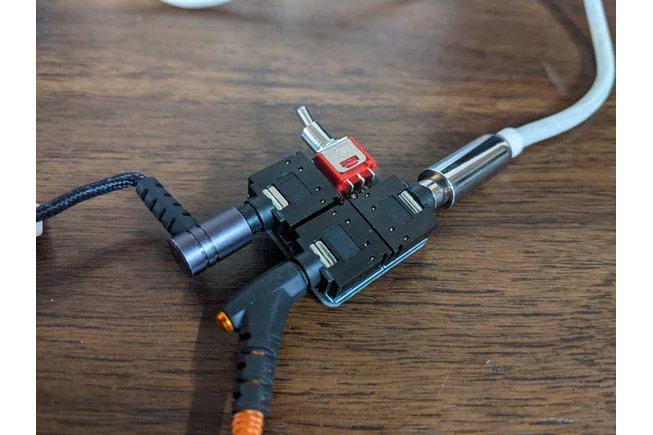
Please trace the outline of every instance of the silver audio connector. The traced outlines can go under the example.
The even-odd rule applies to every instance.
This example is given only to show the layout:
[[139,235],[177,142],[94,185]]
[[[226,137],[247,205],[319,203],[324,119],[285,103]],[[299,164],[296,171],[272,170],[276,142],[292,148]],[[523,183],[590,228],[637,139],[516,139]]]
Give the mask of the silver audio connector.
[[418,178],[418,183],[432,191],[435,202],[435,209],[449,209],[457,200],[499,172],[511,160],[512,152],[509,143],[499,135],[486,135],[476,139],[447,157],[432,165],[422,172]]

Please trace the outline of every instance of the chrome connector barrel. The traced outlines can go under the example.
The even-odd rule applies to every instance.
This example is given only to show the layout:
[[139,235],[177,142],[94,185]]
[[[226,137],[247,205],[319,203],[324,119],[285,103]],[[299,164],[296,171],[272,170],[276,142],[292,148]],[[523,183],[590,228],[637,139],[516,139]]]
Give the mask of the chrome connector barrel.
[[431,190],[436,204],[435,208],[442,209],[450,208],[458,200],[497,173],[510,162],[512,154],[511,148],[506,140],[497,135],[486,135],[476,139],[447,157],[432,165],[422,172],[418,178],[418,183]]

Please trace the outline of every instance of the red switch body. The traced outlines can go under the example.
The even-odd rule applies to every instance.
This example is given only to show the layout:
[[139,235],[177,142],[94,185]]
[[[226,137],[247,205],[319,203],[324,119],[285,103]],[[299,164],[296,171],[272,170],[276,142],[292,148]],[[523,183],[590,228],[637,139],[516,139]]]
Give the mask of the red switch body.
[[316,153],[315,160],[315,165],[329,180],[333,185],[344,197],[348,197],[360,190],[366,185],[370,185],[375,176],[374,170],[376,167],[376,162],[368,152],[352,137],[344,137]]

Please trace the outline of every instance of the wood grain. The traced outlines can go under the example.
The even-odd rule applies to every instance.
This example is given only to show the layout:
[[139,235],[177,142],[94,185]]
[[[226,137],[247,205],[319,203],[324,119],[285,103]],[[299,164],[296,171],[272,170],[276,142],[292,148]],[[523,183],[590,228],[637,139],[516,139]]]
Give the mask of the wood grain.
[[[333,134],[354,134],[374,154],[384,174],[414,179],[422,168],[479,135],[522,124],[569,105],[586,91],[593,77],[593,55],[580,1],[408,1],[238,0],[220,9],[182,12],[153,0],[115,0],[95,2],[37,1],[37,197],[43,201],[73,187],[118,172],[134,170],[155,176],[201,219],[244,199],[248,174],[302,148],[294,107],[307,103]],[[615,96],[592,119],[572,132],[529,149],[506,170],[451,210],[440,214],[438,231],[424,249],[338,310],[326,309],[313,298],[305,298],[291,312],[282,344],[271,416],[265,426],[270,433],[611,433],[615,428]],[[263,238],[193,281],[183,276],[168,253],[166,234],[132,192],[121,192],[91,201],[46,222],[45,235],[37,241],[37,426],[40,433],[227,433],[236,339],[217,330],[212,317],[229,295],[279,260],[279,254]],[[610,0],[606,7],[614,35],[615,1]]]

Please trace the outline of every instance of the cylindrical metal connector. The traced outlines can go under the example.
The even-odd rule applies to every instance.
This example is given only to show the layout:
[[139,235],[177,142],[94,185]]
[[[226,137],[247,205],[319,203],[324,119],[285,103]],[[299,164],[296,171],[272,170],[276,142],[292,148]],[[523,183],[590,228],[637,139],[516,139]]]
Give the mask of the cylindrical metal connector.
[[476,139],[444,159],[430,166],[420,174],[418,179],[420,184],[430,189],[433,194],[436,204],[436,208],[450,208],[459,198],[468,193],[501,170],[511,159],[511,149],[508,143],[501,137],[497,135],[486,135]]
[[183,232],[176,235],[170,239],[169,244],[175,258],[182,269],[190,276],[195,276],[216,263],[250,243],[253,237],[252,231],[245,217],[233,206],[201,223],[194,226]]

